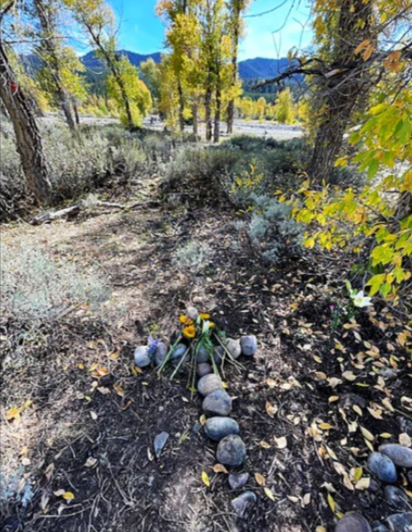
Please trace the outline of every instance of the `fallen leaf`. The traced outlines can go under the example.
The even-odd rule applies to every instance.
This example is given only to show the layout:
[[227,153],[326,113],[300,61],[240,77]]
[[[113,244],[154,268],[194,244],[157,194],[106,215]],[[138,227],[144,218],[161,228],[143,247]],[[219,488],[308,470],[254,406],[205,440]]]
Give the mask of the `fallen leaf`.
[[18,419],[20,416],[20,409],[16,408],[12,408],[7,411],[6,416],[7,420],[10,421],[14,419]]
[[258,444],[262,447],[266,449],[270,449],[271,447],[271,445],[264,441],[262,441]]
[[97,415],[94,411],[90,411],[90,415],[93,420],[97,420],[98,416]]
[[215,464],[212,469],[216,473],[223,473],[228,474],[228,472],[224,465],[222,464]]
[[370,485],[370,478],[368,477],[362,477],[355,485],[355,489],[361,491],[369,489]]
[[273,493],[269,488],[265,487],[264,486],[264,491],[267,497],[273,501],[275,502],[275,498]]
[[360,429],[363,435],[368,441],[373,442],[375,439],[374,435],[364,427],[360,426]]
[[266,402],[266,411],[269,416],[273,418],[274,416],[278,411],[278,407],[276,405],[272,405],[270,402]]
[[90,456],[86,461],[84,465],[89,468],[94,466],[98,461],[96,458]]
[[72,500],[76,497],[75,496],[72,492],[64,492],[63,496],[62,494],[63,499],[68,500]]
[[274,440],[275,446],[279,449],[283,449],[287,447],[287,438],[285,437],[276,438],[275,436]]
[[202,482],[208,487],[210,487],[210,480],[208,475],[204,470],[201,475]]
[[255,473],[255,477],[256,481],[259,486],[264,486],[266,485],[266,481],[264,477],[259,473]]
[[404,446],[407,447],[411,447],[412,443],[411,437],[406,433],[401,433],[399,436],[399,443]]

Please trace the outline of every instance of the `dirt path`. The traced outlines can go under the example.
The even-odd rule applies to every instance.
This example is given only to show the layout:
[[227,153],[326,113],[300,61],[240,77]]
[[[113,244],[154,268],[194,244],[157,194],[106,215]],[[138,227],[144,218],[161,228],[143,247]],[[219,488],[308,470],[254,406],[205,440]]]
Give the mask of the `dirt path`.
[[[28,345],[5,364],[2,400],[6,409],[32,399],[33,405],[25,410],[18,423],[3,422],[3,457],[7,472],[23,468],[22,479],[31,486],[32,498],[26,509],[20,504],[6,504],[2,531],[52,532],[158,532],[313,532],[319,526],[332,531],[334,519],[324,484],[336,487],[333,497],[342,512],[360,508],[371,518],[378,518],[382,510],[374,493],[355,494],[346,490],[329,454],[335,452],[348,469],[366,453],[362,434],[352,434],[346,444],[347,426],[328,399],[337,392],[323,379],[342,374],[344,351],[361,347],[350,331],[342,341],[343,351],[336,350],[335,340],[330,334],[330,288],[337,276],[328,263],[315,265],[308,261],[263,271],[256,257],[234,246],[234,213],[209,209],[171,208],[165,207],[85,216],[38,227],[13,224],[3,229],[3,241],[12,247],[30,245],[46,249],[52,256],[70,258],[86,273],[90,268],[104,273],[113,290],[104,322],[93,319],[89,309],[81,309],[52,331],[45,326],[43,339],[35,347]],[[256,334],[260,345],[258,355],[239,372],[229,369],[225,377],[231,394],[235,398],[233,416],[239,422],[249,455],[243,469],[251,473],[247,487],[258,494],[258,502],[242,520],[236,517],[229,503],[239,492],[231,492],[224,473],[213,473],[214,447],[205,437],[199,423],[201,398],[190,399],[184,376],[173,382],[150,371],[137,374],[132,364],[133,347],[146,341],[148,333],[168,337],[179,314],[189,302],[210,313],[230,335]],[[190,239],[208,243],[215,254],[203,276],[179,268],[174,261],[175,250]],[[153,458],[153,438],[164,430],[171,435],[161,458]],[[360,388],[355,391],[374,403],[381,391]],[[389,415],[386,425],[378,430],[399,432],[395,416]],[[272,498],[255,482],[255,472],[263,475]],[[387,341],[377,327],[367,336],[372,342]],[[361,423],[374,432],[381,422],[367,417]],[[342,381],[339,396],[351,391],[351,383]],[[145,183],[148,195],[156,196],[156,183]],[[211,477],[210,489],[201,482],[202,470]],[[64,501],[58,490],[74,493],[74,500]],[[279,450],[275,441],[286,436],[287,445]],[[355,462],[350,457],[354,445],[360,449]],[[268,415],[268,405],[277,407],[276,415]],[[333,429],[318,428],[328,422]]]

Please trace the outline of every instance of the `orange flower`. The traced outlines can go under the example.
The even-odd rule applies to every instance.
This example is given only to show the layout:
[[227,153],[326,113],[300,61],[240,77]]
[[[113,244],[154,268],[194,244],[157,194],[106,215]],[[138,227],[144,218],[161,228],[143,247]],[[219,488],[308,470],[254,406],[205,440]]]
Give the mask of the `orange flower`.
[[188,338],[194,338],[196,334],[196,328],[194,325],[191,325],[184,327],[183,331],[182,331],[184,336]]
[[210,314],[206,313],[201,313],[200,312],[199,317],[204,320],[208,320],[210,318]]
[[193,320],[190,318],[184,315],[181,315],[179,318],[179,320],[182,324],[187,325],[191,325],[193,324]]

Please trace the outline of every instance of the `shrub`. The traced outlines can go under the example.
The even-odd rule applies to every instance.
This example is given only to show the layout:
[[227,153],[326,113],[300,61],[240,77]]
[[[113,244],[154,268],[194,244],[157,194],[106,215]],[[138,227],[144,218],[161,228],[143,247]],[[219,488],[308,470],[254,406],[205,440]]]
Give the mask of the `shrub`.
[[292,208],[284,203],[280,203],[274,198],[266,196],[260,196],[252,195],[253,205],[254,212],[249,222],[244,221],[238,222],[237,226],[238,230],[245,232],[254,251],[258,252],[261,256],[263,260],[272,262],[287,258],[298,257],[301,253],[301,246],[303,238],[303,230],[301,225],[291,218],[291,214]]
[[213,250],[208,244],[191,241],[182,247],[176,250],[174,261],[177,267],[182,270],[188,271],[192,273],[199,273],[205,269],[213,256]]
[[2,244],[0,266],[1,302],[3,318],[8,321],[22,325],[26,329],[39,327],[43,323],[49,323],[58,320],[60,316],[73,307],[88,304],[91,309],[98,308],[109,296],[109,291],[106,285],[95,275],[86,275],[80,272],[74,264],[66,260],[53,261],[42,251],[34,249],[12,249]]

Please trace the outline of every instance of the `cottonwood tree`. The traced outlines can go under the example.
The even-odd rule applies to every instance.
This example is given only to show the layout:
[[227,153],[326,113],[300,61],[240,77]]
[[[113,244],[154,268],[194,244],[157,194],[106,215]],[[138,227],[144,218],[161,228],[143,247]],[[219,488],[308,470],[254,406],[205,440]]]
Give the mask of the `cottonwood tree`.
[[[13,71],[9,58],[10,48],[2,31],[0,35],[0,98],[11,120],[16,138],[16,146],[20,157],[22,168],[29,189],[35,196],[37,203],[46,203],[50,201],[51,187],[48,177],[48,167],[38,126],[36,122],[33,110]],[[3,27],[6,16],[10,14],[15,6],[15,1],[8,3],[0,2],[0,25]]]

